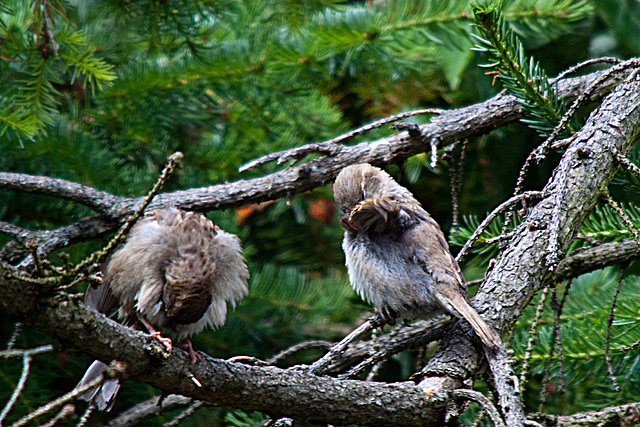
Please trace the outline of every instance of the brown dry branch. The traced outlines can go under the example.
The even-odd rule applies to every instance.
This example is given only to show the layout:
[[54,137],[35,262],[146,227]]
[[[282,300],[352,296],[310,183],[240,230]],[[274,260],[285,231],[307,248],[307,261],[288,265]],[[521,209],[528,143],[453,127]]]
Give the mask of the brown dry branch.
[[[337,150],[330,155],[324,155],[310,162],[257,178],[162,194],[155,198],[150,207],[155,208],[174,206],[188,210],[205,211],[234,207],[292,196],[331,182],[343,167],[353,163],[368,162],[377,165],[388,164],[431,149],[430,141],[438,141],[441,147],[469,137],[486,134],[492,130],[517,121],[524,115],[524,111],[512,96],[500,94],[486,101],[463,108],[445,111],[419,127],[423,138],[413,138],[404,132],[388,137],[351,146],[339,145]],[[53,230],[22,232],[22,239],[36,242],[39,247],[38,252],[44,254],[80,241],[90,240],[116,230],[121,222],[132,213],[143,198],[129,198],[116,196],[61,179],[14,173],[0,172],[0,189],[46,195],[83,204],[96,212],[98,216],[83,218],[73,224]],[[558,96],[572,101],[604,74],[601,70],[584,76],[558,81]],[[0,251],[0,258],[13,262],[26,254],[20,242],[11,242]],[[592,99],[598,99],[610,91],[623,75],[612,75],[592,93]],[[307,146],[292,149],[297,151],[302,150]]]
[[555,415],[538,413],[531,416],[543,426],[554,427],[602,426],[632,426],[637,425],[640,421],[640,402],[636,402],[617,406],[611,406],[598,410],[578,413],[571,415]]
[[[575,237],[580,227],[595,205],[617,170],[617,163],[613,154],[614,149],[625,155],[640,134],[640,81],[636,75],[617,87],[590,116],[586,124],[574,137],[549,181],[542,191],[542,199],[532,208],[519,226],[514,229],[512,239],[498,258],[492,270],[474,298],[473,305],[486,321],[497,330],[503,331],[513,322],[535,293],[553,280],[553,271],[559,264],[546,262],[564,253]],[[452,329],[458,331],[445,335],[440,347],[423,371],[426,377],[423,383],[430,388],[441,391],[459,384],[479,369],[482,359],[472,343],[469,325],[459,322]],[[508,425],[522,425],[525,421],[520,417],[518,408],[510,406],[505,415]],[[550,257],[550,250],[559,251]]]

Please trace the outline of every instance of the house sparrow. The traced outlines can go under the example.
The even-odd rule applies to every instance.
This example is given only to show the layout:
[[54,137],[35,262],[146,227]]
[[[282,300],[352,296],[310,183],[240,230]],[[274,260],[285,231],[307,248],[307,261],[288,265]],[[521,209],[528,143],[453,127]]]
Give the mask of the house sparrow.
[[[202,330],[205,326],[218,327],[225,323],[228,301],[232,307],[248,293],[247,281],[249,276],[238,237],[222,230],[202,214],[174,209],[163,209],[150,212],[133,227],[126,244],[114,253],[106,267],[103,284],[96,289],[88,288],[84,301],[96,310],[109,316],[118,315],[125,325],[151,333],[171,352],[173,340],[182,343],[182,347],[189,352],[193,364],[200,358],[194,351],[188,337]],[[120,385],[117,380],[108,380],[100,387],[90,390],[80,397],[95,404],[101,410],[110,410]],[[107,365],[99,361],[94,361],[77,387],[90,383],[107,369]]]
[[501,347],[499,337],[480,317],[470,305],[462,272],[450,252],[442,232],[437,224],[408,190],[397,183],[384,171],[368,164],[358,164],[344,168],[337,177],[333,188],[335,201],[344,214],[339,217],[340,224],[345,230],[343,245],[350,282],[359,295],[374,306],[387,322],[393,323],[400,317],[410,320],[415,318],[426,319],[444,312],[459,318],[464,317],[472,326],[475,332],[485,345],[491,348]]

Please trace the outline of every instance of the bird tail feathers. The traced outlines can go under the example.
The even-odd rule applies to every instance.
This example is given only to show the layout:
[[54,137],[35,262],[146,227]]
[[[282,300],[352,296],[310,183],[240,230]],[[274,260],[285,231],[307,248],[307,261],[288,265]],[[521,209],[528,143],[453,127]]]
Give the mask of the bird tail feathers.
[[[114,404],[117,393],[120,387],[120,383],[119,380],[107,380],[100,385],[89,390],[78,397],[94,405],[101,411],[110,411]],[[79,383],[75,388],[79,388],[89,384],[96,379],[103,375],[104,372],[108,369],[108,365],[96,360],[92,363]]]
[[501,342],[497,333],[487,325],[485,321],[480,316],[463,295],[453,294],[450,298],[446,298],[450,304],[454,307],[456,311],[470,323],[476,334],[486,346],[492,349],[497,349],[501,347]]

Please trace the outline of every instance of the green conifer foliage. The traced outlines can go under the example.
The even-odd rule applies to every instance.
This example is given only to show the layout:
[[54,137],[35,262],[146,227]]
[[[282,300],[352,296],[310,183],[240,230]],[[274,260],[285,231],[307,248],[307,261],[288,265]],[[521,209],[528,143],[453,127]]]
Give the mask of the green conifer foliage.
[[[165,191],[190,188],[261,175],[287,165],[268,164],[240,175],[237,167],[261,155],[331,138],[353,128],[391,114],[423,107],[453,108],[485,100],[505,87],[530,114],[519,123],[467,142],[459,200],[462,226],[448,234],[453,248],[463,246],[487,212],[511,196],[523,159],[560,120],[565,110],[549,77],[599,51],[626,56],[637,54],[640,25],[632,15],[619,12],[638,9],[625,0],[592,3],[584,0],[514,0],[472,6],[466,1],[377,0],[353,2],[326,0],[191,0],[11,0],[0,2],[0,170],[63,178],[123,196],[145,195],[171,152],[183,151],[185,165],[166,182]],[[251,271],[250,296],[230,313],[225,327],[197,335],[193,345],[217,358],[243,354],[266,360],[287,347],[306,340],[338,340],[372,311],[350,288],[340,245],[342,234],[329,185],[292,198],[207,214],[222,228],[240,235]],[[640,400],[640,345],[640,314],[636,264],[624,269],[613,267],[576,278],[571,283],[561,315],[555,315],[568,282],[548,291],[530,356],[524,356],[539,298],[535,297],[513,327],[510,344],[514,352],[517,374],[527,359],[525,398],[526,412],[537,412],[543,388],[551,391],[541,410],[553,413],[569,413]],[[7,420],[12,421],[74,387],[89,359],[73,349],[37,357],[27,386]],[[452,222],[450,174],[443,161],[432,162],[428,152],[386,169],[411,190],[446,231]],[[90,210],[69,201],[0,190],[0,220],[32,229],[56,228],[91,214]],[[633,239],[633,232],[615,209],[603,202],[585,223],[569,255],[588,242],[609,242]],[[462,265],[468,280],[481,278],[491,258],[499,252],[503,216],[484,232]],[[640,181],[636,174],[621,170],[608,189],[634,226],[640,229]],[[182,425],[258,425],[264,416],[203,406]],[[406,351],[384,363],[376,380],[404,381],[415,369],[418,352]],[[145,385],[126,383],[113,411],[117,413],[158,392]],[[0,406],[9,398],[20,375],[20,365],[0,359]],[[623,273],[609,341],[612,370],[621,388],[617,392],[609,378],[605,358],[605,338],[612,299]],[[539,189],[553,169],[553,154],[547,164],[530,170],[525,187]],[[39,332],[25,328],[16,345],[24,348],[51,342]],[[105,242],[92,241],[65,248],[75,262]],[[324,352],[314,348],[289,357],[282,365],[312,362]],[[14,324],[0,312],[0,348],[14,331]],[[353,138],[345,144],[390,135],[386,127]],[[558,329],[562,356],[549,357]],[[147,423],[160,426],[176,414],[166,414]],[[477,410],[473,404],[463,419],[471,423]],[[101,414],[91,420],[96,426],[113,416]],[[628,158],[637,165],[640,159],[637,149]],[[10,239],[0,235],[0,245]],[[72,290],[84,291],[85,283]],[[61,262],[58,252],[51,259]]]

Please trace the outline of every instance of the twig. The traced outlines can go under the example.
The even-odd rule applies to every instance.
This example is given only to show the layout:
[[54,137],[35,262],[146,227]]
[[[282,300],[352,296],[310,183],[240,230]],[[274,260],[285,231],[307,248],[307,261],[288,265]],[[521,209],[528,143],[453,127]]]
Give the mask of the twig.
[[23,325],[21,322],[16,322],[14,326],[14,330],[8,342],[7,343],[7,349],[10,350],[14,347],[21,333]]
[[44,427],[51,427],[68,417],[75,413],[75,406],[72,404],[67,404],[51,419],[46,423],[41,426]]
[[560,319],[566,298],[569,292],[572,282],[568,281],[560,303],[557,302],[557,291],[555,288],[552,297],[552,306],[555,310],[554,321],[554,328],[551,341],[549,356],[545,364],[545,368],[542,381],[542,385],[539,397],[539,410],[540,412],[548,396],[548,390],[547,388],[550,375],[551,365],[553,358],[553,354],[557,346],[558,350],[558,359],[560,374],[560,378],[562,375],[562,367],[560,333]]
[[38,347],[31,349],[9,349],[0,351],[0,357],[4,358],[17,357],[21,357],[25,354],[28,354],[32,356],[52,351],[55,348],[51,345],[46,345]]
[[173,427],[179,425],[180,422],[189,416],[193,414],[196,409],[203,405],[204,402],[200,400],[196,400],[191,403],[186,409],[170,421],[164,424],[163,423],[163,427]]
[[[564,129],[576,112],[594,91],[597,87],[613,75],[629,68],[635,68],[640,66],[640,59],[634,58],[620,63],[610,68],[590,85],[586,90],[577,97],[546,140],[532,152],[534,158],[538,163],[543,159],[548,148],[551,145]],[[519,185],[523,184],[519,176]]]
[[473,390],[467,389],[458,389],[453,391],[454,398],[460,398],[470,400],[475,402],[479,404],[489,415],[492,421],[496,427],[506,427],[504,422],[493,403],[485,396],[481,393]]
[[23,353],[23,364],[22,373],[18,382],[10,398],[0,414],[0,425],[2,425],[2,422],[8,414],[13,406],[17,400],[23,389],[29,374],[30,370],[30,366],[32,358],[29,353]]
[[520,376],[520,393],[524,395],[524,388],[526,381],[526,376],[531,354],[535,340],[536,331],[544,308],[544,304],[549,288],[548,286],[542,290],[531,327],[529,331],[527,344],[523,359],[523,361]]
[[563,71],[555,77],[549,80],[550,85],[553,85],[560,80],[577,71],[585,67],[592,65],[604,63],[614,64],[618,64],[622,62],[622,60],[618,58],[612,57],[603,57],[599,58],[595,58],[584,61],[573,66]]
[[481,407],[474,421],[471,426],[472,427],[478,427],[487,412]]
[[118,245],[125,235],[140,217],[160,190],[168,177],[180,164],[184,155],[180,152],[175,152],[169,157],[166,165],[152,188],[132,215],[127,218],[114,237],[110,240],[108,244],[99,251],[93,253],[64,276],[69,277],[75,276],[86,267],[99,262],[105,257]]
[[333,344],[327,341],[317,340],[315,341],[308,341],[296,344],[278,353],[267,360],[267,363],[272,365],[277,363],[281,360],[297,352],[313,348],[322,348],[329,349]]
[[137,424],[143,421],[146,417],[181,407],[187,406],[193,402],[193,399],[184,396],[172,394],[163,399],[160,406],[158,396],[153,397],[137,404],[120,414],[108,423],[106,427],[123,427]]
[[456,167],[454,151],[458,143],[454,143],[450,147],[446,149],[443,158],[449,164],[451,193],[452,199],[452,220],[451,229],[457,237],[459,226],[458,218],[459,214],[458,197],[462,182],[462,177],[464,166],[464,162],[466,147],[468,141],[466,138],[462,144],[459,163]]
[[93,411],[95,410],[96,406],[92,403],[87,406],[87,407],[85,411],[81,417],[76,427],[84,427],[84,426],[88,421]]
[[104,375],[97,378],[93,381],[82,387],[76,388],[68,393],[40,407],[34,411],[21,418],[12,424],[11,427],[19,427],[36,418],[50,411],[58,406],[67,402],[86,392],[86,391],[103,383],[104,379]]
[[616,151],[613,151],[614,155],[617,161],[624,167],[631,172],[635,174],[639,177],[640,177],[640,168],[634,164],[627,158]]
[[321,374],[333,361],[337,357],[343,353],[351,342],[368,333],[381,324],[381,317],[377,314],[375,314],[335,345],[321,358],[312,364],[309,368],[309,372],[313,374]]
[[448,323],[442,323],[437,326],[426,330],[422,333],[416,335],[410,339],[405,340],[401,343],[394,345],[386,345],[363,361],[344,374],[339,375],[338,378],[345,379],[354,378],[368,368],[377,364],[390,357],[407,349],[425,345],[440,338],[449,325]]
[[492,245],[496,243],[504,242],[509,240],[513,237],[514,233],[512,232],[508,232],[508,233],[497,236],[481,241],[481,244],[483,244],[486,246]]
[[291,158],[298,159],[310,153],[315,152],[332,156],[336,155],[340,150],[338,143],[383,125],[409,117],[421,114],[439,114],[443,111],[439,109],[430,108],[406,112],[395,115],[373,122],[329,140],[323,142],[310,144],[284,151],[269,154],[249,162],[239,167],[239,172],[241,173],[277,159],[278,166]]
[[366,381],[373,381],[373,380],[382,366],[382,362],[375,364],[369,373],[367,374]]
[[525,200],[534,200],[540,198],[542,192],[536,191],[528,191],[514,196],[501,204],[490,213],[482,222],[467,241],[456,257],[456,261],[460,262],[474,243],[485,230],[493,220],[499,216],[504,211],[515,205],[519,202]]
[[614,375],[612,366],[610,358],[610,339],[611,329],[614,319],[614,312],[616,304],[620,291],[622,282],[624,277],[624,272],[627,266],[623,266],[623,268],[618,279],[616,288],[607,321],[607,326],[605,338],[605,347],[604,352],[605,356],[605,360],[609,376],[613,384],[615,390],[618,392],[620,391],[620,387]]
[[635,348],[639,345],[640,345],[640,339],[639,339],[636,341],[628,346],[624,346],[619,348],[618,351],[623,352],[627,352]]
[[635,241],[640,243],[640,237],[638,231],[628,216],[615,200],[613,200],[607,190],[602,196],[603,200],[618,214],[631,233],[633,234]]

